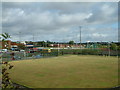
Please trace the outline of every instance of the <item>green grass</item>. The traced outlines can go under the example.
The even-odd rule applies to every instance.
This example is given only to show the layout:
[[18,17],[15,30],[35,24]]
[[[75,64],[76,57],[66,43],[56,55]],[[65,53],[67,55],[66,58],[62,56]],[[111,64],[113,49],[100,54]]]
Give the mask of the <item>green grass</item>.
[[13,81],[19,84],[32,88],[104,88],[113,87],[118,85],[118,58],[116,57],[110,57],[96,56],[82,55],[84,56],[72,55],[65,55],[67,56],[62,56],[50,58],[37,59],[31,60],[27,60],[15,61],[9,62],[15,67],[11,70],[10,71],[10,76],[12,80]]

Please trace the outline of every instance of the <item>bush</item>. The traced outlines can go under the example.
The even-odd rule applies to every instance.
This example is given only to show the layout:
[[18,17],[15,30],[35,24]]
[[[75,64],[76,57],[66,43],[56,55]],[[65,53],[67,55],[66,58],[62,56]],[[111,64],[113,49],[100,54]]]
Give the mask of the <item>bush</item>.
[[14,86],[12,84],[11,79],[10,81],[8,70],[11,69],[12,69],[13,65],[11,65],[7,62],[2,62],[3,66],[2,67],[2,88],[14,88]]

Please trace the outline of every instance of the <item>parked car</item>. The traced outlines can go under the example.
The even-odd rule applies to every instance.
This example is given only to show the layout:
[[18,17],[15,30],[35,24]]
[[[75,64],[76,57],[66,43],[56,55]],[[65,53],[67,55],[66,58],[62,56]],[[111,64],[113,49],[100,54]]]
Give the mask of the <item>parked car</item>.
[[0,49],[0,52],[7,52],[9,50],[5,49]]
[[12,51],[21,51],[17,48],[11,48]]
[[20,50],[20,52],[25,52],[25,50]]

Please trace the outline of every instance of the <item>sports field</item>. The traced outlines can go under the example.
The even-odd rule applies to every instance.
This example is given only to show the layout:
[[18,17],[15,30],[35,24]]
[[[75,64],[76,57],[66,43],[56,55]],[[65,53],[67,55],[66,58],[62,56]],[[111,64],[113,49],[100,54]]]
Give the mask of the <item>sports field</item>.
[[116,57],[95,56],[85,55],[64,55],[66,56],[61,56],[49,58],[45,58],[39,59],[15,61],[10,62],[13,66],[14,64],[14,68],[10,70],[10,76],[12,80],[13,81],[19,84],[32,88],[106,88],[113,87],[118,85],[118,58]]

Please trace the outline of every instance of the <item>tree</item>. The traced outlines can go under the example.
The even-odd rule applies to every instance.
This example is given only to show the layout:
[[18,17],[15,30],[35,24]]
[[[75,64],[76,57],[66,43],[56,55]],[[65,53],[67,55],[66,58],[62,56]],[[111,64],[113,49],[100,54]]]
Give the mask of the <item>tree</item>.
[[48,48],[51,43],[52,45],[52,42],[48,40],[47,40],[46,44],[47,42],[47,46]]
[[[12,69],[13,65],[12,65],[7,62],[2,61],[2,88],[17,88],[13,86],[13,84],[10,79],[9,76],[8,70],[11,69]],[[2,39],[2,43],[3,42],[7,39],[11,37],[10,36],[8,33],[3,33],[0,35]]]
[[115,50],[117,50],[118,46],[114,43],[112,43],[110,47],[110,49]]
[[27,44],[33,44],[33,42],[31,41],[26,41]]
[[0,39],[2,39],[3,46],[4,44],[5,46],[8,50],[10,48],[6,47],[7,46],[9,45],[4,41],[8,39],[8,38],[12,38],[11,37],[8,33],[3,33],[1,34],[0,35]]
[[120,50],[120,45],[116,46],[118,47],[118,50]]
[[74,44],[74,41],[69,41],[69,44],[72,45]]
[[2,33],[1,35],[2,41],[6,40],[7,39],[12,37],[7,33]]
[[21,49],[25,49],[25,45],[23,44],[18,44],[18,48]]
[[36,43],[38,44],[36,45],[43,46],[41,47],[45,46],[45,41],[40,41]]

